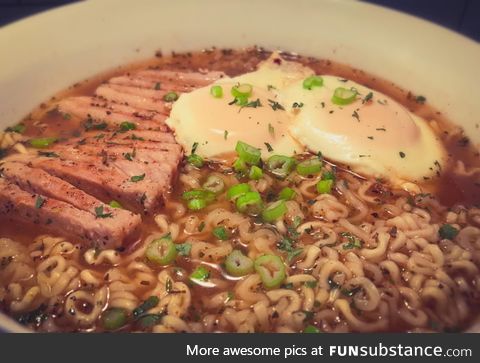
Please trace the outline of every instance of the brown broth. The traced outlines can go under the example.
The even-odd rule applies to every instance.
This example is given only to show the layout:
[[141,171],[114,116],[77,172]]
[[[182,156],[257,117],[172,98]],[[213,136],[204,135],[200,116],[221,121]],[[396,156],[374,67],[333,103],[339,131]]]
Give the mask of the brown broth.
[[[428,120],[434,120],[439,124],[442,131],[439,135],[448,151],[450,162],[435,180],[425,180],[425,186],[433,191],[442,203],[450,207],[457,204],[468,206],[480,204],[480,182],[473,177],[460,176],[452,172],[453,164],[456,160],[462,160],[467,168],[480,165],[479,154],[464,135],[429,104],[419,103],[413,93],[401,89],[392,83],[346,65],[335,63],[328,60],[320,60],[288,54],[282,54],[285,59],[298,61],[312,68],[319,74],[328,74],[350,79],[384,93],[396,100],[412,111]],[[33,137],[41,135],[67,138],[78,135],[81,130],[80,124],[54,110],[53,104],[64,97],[79,95],[92,95],[96,87],[115,75],[124,74],[137,69],[146,68],[184,69],[193,70],[201,69],[220,70],[232,76],[254,70],[257,64],[268,57],[271,53],[261,49],[253,48],[239,51],[227,50],[207,50],[197,53],[175,54],[168,56],[157,55],[154,59],[143,62],[118,68],[112,71],[78,83],[53,97],[26,117],[23,121],[27,127],[25,135]],[[35,228],[26,228],[10,221],[0,221],[1,237],[9,237],[27,243],[43,232]],[[202,299],[207,298],[218,288],[205,289],[198,286],[192,286],[192,295],[195,296],[189,318],[195,320],[199,312],[203,312]],[[190,271],[200,262],[183,258],[178,264],[178,278],[188,280],[184,271]],[[141,239],[155,231],[155,225],[151,217],[147,217],[142,227]],[[182,191],[175,187],[170,196],[171,200],[178,201]],[[213,275],[220,277],[222,269],[217,265],[212,264]],[[225,283],[220,290],[229,290],[235,282],[224,279]],[[62,318],[58,316],[57,323],[68,331],[68,323],[62,323]],[[392,195],[387,193],[381,196],[384,202],[391,200]],[[306,245],[314,242],[307,235],[303,241]],[[118,253],[128,254],[134,246]],[[98,271],[106,272],[108,268],[99,266]],[[236,241],[238,247],[242,248],[240,241]],[[369,219],[376,218],[373,212]]]

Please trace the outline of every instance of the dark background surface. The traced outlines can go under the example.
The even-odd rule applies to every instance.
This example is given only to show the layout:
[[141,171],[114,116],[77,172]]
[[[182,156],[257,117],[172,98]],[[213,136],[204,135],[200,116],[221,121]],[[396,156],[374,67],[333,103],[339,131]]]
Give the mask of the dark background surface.
[[[424,18],[442,25],[480,41],[480,0],[364,0],[364,1],[392,8]],[[72,0],[0,0],[0,26],[27,16],[55,7],[73,2]]]

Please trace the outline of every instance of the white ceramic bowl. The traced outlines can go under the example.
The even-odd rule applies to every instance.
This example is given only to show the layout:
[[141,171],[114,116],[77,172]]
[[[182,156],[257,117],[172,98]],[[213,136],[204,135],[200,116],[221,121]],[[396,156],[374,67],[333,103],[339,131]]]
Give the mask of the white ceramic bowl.
[[[212,46],[233,48],[257,45],[270,49],[276,48],[346,63],[393,82],[404,88],[426,96],[431,104],[444,113],[453,121],[463,126],[474,143],[480,143],[480,132],[477,127],[480,122],[480,103],[477,98],[480,81],[480,45],[451,31],[413,17],[372,5],[351,0],[250,0],[236,1],[214,0],[161,0],[128,1],[124,0],[91,0],[63,7],[25,19],[0,29],[0,129],[13,124],[48,97],[75,82],[122,64],[151,57],[158,48],[165,52],[198,50]],[[0,316],[0,328],[11,331],[21,329],[8,318]],[[480,324],[473,328],[480,332]]]

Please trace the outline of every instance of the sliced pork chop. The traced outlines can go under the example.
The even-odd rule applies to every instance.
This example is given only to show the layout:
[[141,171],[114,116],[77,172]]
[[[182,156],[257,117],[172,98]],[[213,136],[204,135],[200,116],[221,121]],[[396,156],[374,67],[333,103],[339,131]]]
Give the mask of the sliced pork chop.
[[139,220],[134,218],[123,220],[102,210],[101,216],[97,216],[77,208],[72,205],[59,200],[42,195],[25,191],[15,184],[0,177],[0,217],[28,224],[38,225],[61,234],[71,235],[101,248],[114,248],[119,247],[134,234]]
[[163,97],[169,92],[174,91],[177,93],[189,92],[194,89],[205,86],[225,76],[223,72],[185,72],[166,70],[161,70],[149,69],[135,72],[127,76],[119,77],[115,77],[110,81],[98,87],[95,94],[109,101],[119,104],[131,106],[145,110],[157,112],[161,114],[168,115],[171,109],[171,102],[165,102]]
[[[110,129],[119,130],[123,122],[133,123],[136,129],[143,130],[153,130],[166,131],[167,127],[164,123],[166,116],[157,112],[145,112],[145,110],[124,105],[116,104],[107,101],[92,97],[79,96],[81,97],[71,97],[58,102],[57,107],[60,112],[72,115],[87,122],[99,124],[105,122]],[[90,128],[85,123],[86,129]]]
[[140,224],[141,220],[140,216],[123,209],[113,208],[81,190],[61,179],[51,175],[40,169],[36,169],[24,164],[17,162],[8,162],[0,163],[0,175],[6,180],[15,184],[25,191],[46,196],[52,198],[68,203],[77,208],[96,216],[99,207],[102,207],[103,213],[107,214],[111,214],[113,218],[110,222],[115,228],[122,228],[122,224],[128,224],[132,222],[136,225]]

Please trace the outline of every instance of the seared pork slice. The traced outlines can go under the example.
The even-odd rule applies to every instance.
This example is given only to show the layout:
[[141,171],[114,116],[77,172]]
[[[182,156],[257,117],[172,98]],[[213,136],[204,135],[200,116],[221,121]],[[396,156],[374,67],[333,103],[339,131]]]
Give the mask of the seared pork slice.
[[125,132],[117,132],[93,131],[85,133],[80,137],[69,139],[61,144],[73,147],[86,144],[91,145],[103,145],[107,146],[114,145],[125,145],[140,148],[146,148],[150,149],[161,148],[163,144],[168,144],[177,145],[174,150],[181,150],[181,147],[177,144],[173,135],[171,132],[164,132],[145,130],[133,130]]
[[167,105],[163,100],[159,100],[151,97],[146,97],[138,94],[142,89],[138,88],[139,92],[137,93],[126,93],[118,90],[114,88],[108,84],[104,84],[96,89],[95,94],[104,98],[109,101],[142,109],[144,110],[153,111],[166,115],[168,115],[170,111],[170,105]]
[[[59,111],[72,115],[83,120],[98,123],[105,122],[107,126],[113,129],[120,129],[122,122],[130,122],[135,124],[136,129],[143,130],[168,130],[164,123],[166,116],[158,113],[147,113],[143,110],[123,105],[117,105],[97,98],[80,96],[82,97],[72,97],[64,99],[58,103],[58,107]],[[88,128],[87,124],[84,125]]]
[[[120,158],[116,157],[112,158],[107,152],[100,148],[93,152],[70,147],[59,144],[55,148],[42,152],[45,156],[53,153],[56,157],[29,155],[18,155],[10,158],[10,160],[24,163],[35,168],[39,168],[66,181],[71,184],[105,202],[116,200],[129,209],[146,213],[154,212],[163,201],[164,195],[169,189],[181,156],[174,157],[163,155],[157,166],[145,164],[137,161],[131,162],[124,157]],[[158,167],[161,163],[162,169]]]
[[36,169],[24,164],[17,162],[8,162],[0,163],[0,175],[6,180],[15,184],[25,191],[46,196],[52,198],[68,203],[79,209],[96,216],[98,208],[102,207],[104,213],[112,215],[114,219],[110,222],[121,227],[120,223],[124,223],[128,220],[132,221],[137,226],[141,221],[141,217],[127,210],[115,208],[113,208],[63,180],[48,173],[40,169]]
[[149,69],[147,70],[141,70],[132,74],[133,77],[138,77],[151,80],[158,82],[169,82],[188,86],[192,88],[198,88],[206,86],[226,76],[223,72],[212,71],[210,72],[188,72],[168,70],[163,70]]
[[171,103],[165,102],[163,97],[170,91],[174,91],[178,93],[189,92],[194,89],[208,85],[216,80],[225,76],[223,72],[209,72],[205,73],[195,72],[186,72],[166,70],[156,70],[152,69],[135,72],[126,76],[112,78],[109,82],[98,87],[95,93],[100,96],[110,101],[121,104],[158,112],[168,115],[171,108]]
[[133,235],[139,223],[139,219],[131,218],[122,218],[117,215],[110,214],[103,211],[97,216],[82,210],[62,201],[22,190],[19,186],[0,177],[0,217],[34,225],[39,225],[56,232],[74,236],[92,245],[104,248],[114,248],[119,247]]
[[120,77],[115,77],[109,80],[108,83],[111,84],[134,87],[151,90],[162,90],[166,92],[173,91],[179,93],[184,93],[192,91],[196,87],[194,87],[176,82],[172,82],[163,80],[160,82],[154,79],[150,78],[146,78],[135,76],[118,76]]

